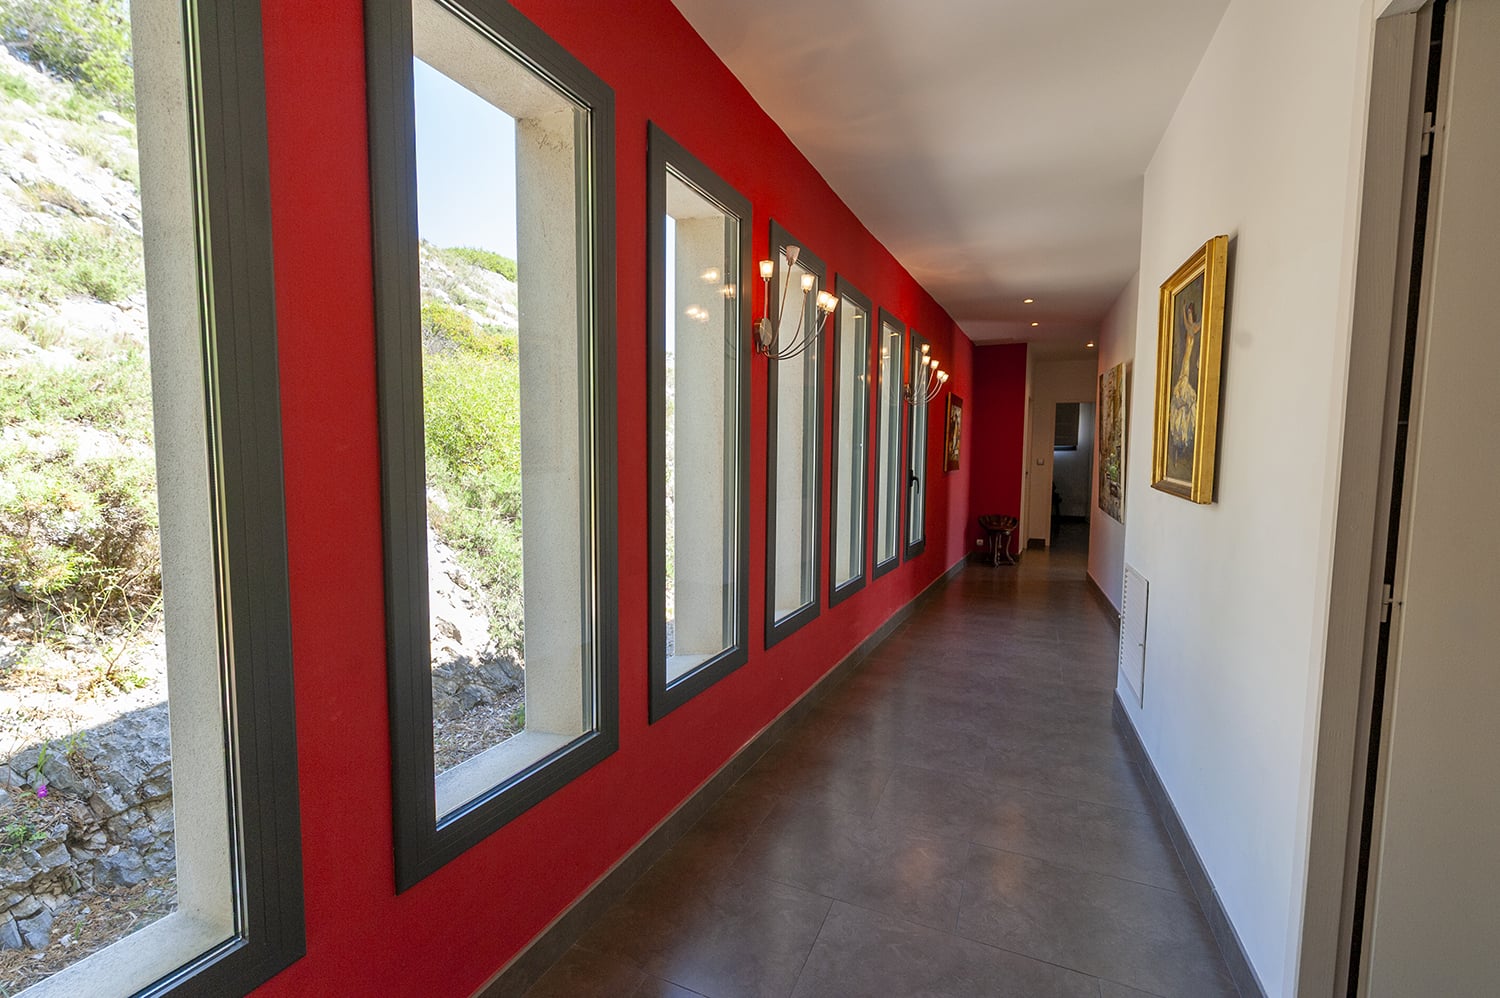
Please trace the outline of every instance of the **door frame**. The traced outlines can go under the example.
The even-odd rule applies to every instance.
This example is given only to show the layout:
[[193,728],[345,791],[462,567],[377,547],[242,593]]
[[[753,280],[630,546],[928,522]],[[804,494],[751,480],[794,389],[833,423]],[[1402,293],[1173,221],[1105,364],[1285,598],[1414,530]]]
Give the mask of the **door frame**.
[[1340,480],[1333,538],[1329,611],[1311,802],[1310,828],[1298,968],[1298,995],[1341,995],[1349,992],[1355,920],[1356,894],[1366,874],[1361,847],[1366,803],[1374,792],[1367,778],[1375,711],[1379,636],[1387,601],[1384,589],[1396,471],[1396,431],[1406,347],[1409,298],[1422,291],[1411,287],[1432,0],[1393,0],[1375,22]]

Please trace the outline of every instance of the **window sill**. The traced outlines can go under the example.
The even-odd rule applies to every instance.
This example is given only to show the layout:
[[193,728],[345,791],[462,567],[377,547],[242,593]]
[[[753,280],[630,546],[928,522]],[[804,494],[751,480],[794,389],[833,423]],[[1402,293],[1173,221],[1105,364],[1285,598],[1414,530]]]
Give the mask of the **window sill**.
[[138,992],[164,976],[233,938],[233,928],[179,911],[119,940],[94,954],[31,986],[21,993],[26,998],[71,998],[78,995],[129,995]]
[[436,811],[439,821],[575,741],[580,735],[566,735],[527,730],[520,733],[437,776],[435,785]]

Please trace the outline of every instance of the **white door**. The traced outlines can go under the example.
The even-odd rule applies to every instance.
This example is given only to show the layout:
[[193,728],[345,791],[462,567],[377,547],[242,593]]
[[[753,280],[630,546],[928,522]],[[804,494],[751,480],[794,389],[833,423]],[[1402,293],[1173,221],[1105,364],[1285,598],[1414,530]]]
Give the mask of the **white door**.
[[1500,0],[1454,0],[1447,11],[1425,260],[1423,305],[1395,584],[1386,705],[1373,831],[1366,935],[1367,971],[1363,992],[1372,996],[1500,996],[1500,552],[1500,325],[1496,305],[1500,272]]

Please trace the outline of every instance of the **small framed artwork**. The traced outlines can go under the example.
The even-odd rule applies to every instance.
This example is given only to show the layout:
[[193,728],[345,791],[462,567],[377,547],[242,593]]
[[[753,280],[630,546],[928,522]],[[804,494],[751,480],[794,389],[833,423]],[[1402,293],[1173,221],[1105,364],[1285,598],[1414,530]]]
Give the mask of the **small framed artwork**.
[[1098,505],[1101,510],[1120,523],[1124,523],[1124,492],[1126,421],[1128,412],[1126,364],[1122,362],[1099,375],[1099,395],[1097,408],[1098,472]]
[[1152,487],[1200,504],[1213,503],[1228,236],[1219,234],[1204,244],[1160,287]]
[[960,466],[960,456],[963,400],[951,392],[948,394],[945,439],[945,471],[957,470]]

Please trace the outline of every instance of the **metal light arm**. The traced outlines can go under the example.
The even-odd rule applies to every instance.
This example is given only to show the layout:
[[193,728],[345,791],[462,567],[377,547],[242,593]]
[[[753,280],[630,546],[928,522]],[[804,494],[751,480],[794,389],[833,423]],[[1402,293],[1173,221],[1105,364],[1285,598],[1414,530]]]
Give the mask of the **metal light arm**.
[[[816,297],[816,317],[810,329],[806,327],[806,300],[816,287],[816,276],[807,272],[801,279],[801,297],[798,302],[798,320],[796,328],[787,342],[780,342],[780,328],[790,291],[790,281],[785,281],[774,317],[769,312],[770,297],[769,284],[775,269],[775,261],[760,261],[760,271],[764,286],[768,313],[755,324],[754,348],[763,355],[778,361],[792,359],[800,355],[816,342],[821,335],[828,319],[837,306],[837,297],[825,290],[818,290]],[[788,244],[783,251],[787,261],[787,271],[789,278],[800,253],[800,247]]]

